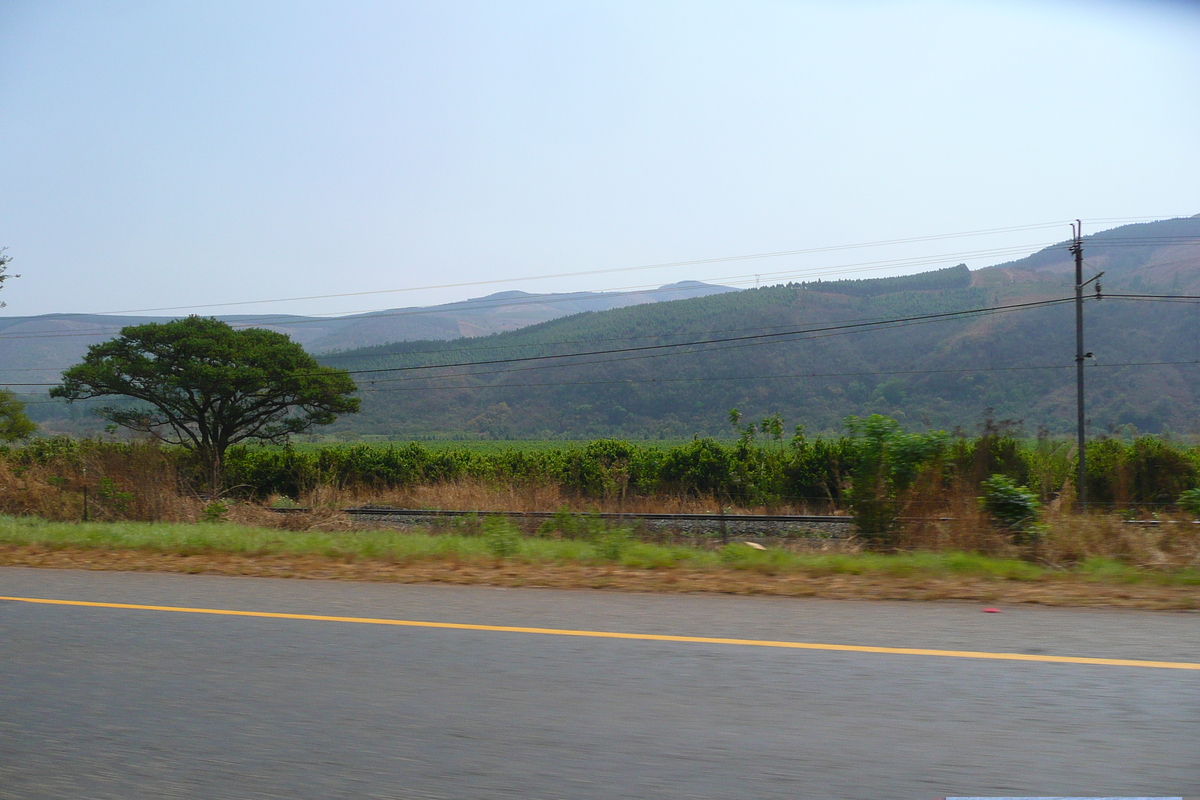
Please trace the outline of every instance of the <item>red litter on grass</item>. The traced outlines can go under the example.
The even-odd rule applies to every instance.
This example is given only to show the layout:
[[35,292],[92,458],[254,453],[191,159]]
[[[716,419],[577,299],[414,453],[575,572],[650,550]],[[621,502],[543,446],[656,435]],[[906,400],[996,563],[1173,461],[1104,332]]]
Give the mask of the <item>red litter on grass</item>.
[[982,613],[1002,613],[1000,609],[996,608],[987,607],[982,609]]

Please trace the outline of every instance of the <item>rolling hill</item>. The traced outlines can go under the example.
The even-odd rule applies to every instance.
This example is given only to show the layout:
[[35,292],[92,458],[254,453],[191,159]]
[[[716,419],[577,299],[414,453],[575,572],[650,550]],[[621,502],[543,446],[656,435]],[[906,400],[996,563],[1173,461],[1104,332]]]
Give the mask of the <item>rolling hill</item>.
[[[911,428],[974,429],[986,415],[1020,422],[1026,430],[1065,433],[1074,426],[1074,311],[1070,303],[983,314],[916,319],[879,326],[876,322],[1072,298],[1073,262],[1065,242],[1022,259],[973,271],[963,266],[896,278],[797,283],[576,313],[489,335],[453,338],[448,335],[326,353],[321,361],[355,371],[364,399],[362,412],[339,421],[322,432],[348,438],[369,435],[393,438],[671,438],[728,433],[727,411],[736,406],[752,420],[775,412],[815,433],[837,432],[845,415],[888,414]],[[1104,299],[1087,302],[1088,396],[1091,431],[1200,432],[1200,303],[1115,295],[1200,295],[1200,216],[1124,226],[1084,238],[1087,276],[1103,270]],[[50,428],[85,424],[78,409],[73,424],[52,404],[30,409]],[[321,342],[355,341],[328,333]],[[558,296],[556,310],[576,301]],[[496,302],[526,301],[501,295]]]
[[[686,281],[649,290],[621,292],[587,292],[556,294],[534,294],[512,290],[460,302],[428,307],[414,307],[329,318],[291,315],[238,315],[217,317],[234,325],[263,327],[285,332],[313,354],[407,340],[449,340],[513,330],[566,315],[736,291],[729,287]],[[112,338],[125,326],[166,321],[174,317],[126,316],[85,314],[54,314],[35,316],[0,316],[0,379],[0,385],[22,390],[13,384],[56,380],[61,371],[80,360],[90,345]]]
[[[1074,420],[1074,310],[1069,304],[962,318],[914,321],[880,330],[862,327],[726,342],[708,341],[1072,297],[1073,263],[1065,243],[1010,263],[973,271],[963,266],[899,278],[780,285],[735,293],[569,316],[508,333],[455,342],[411,342],[342,353],[326,362],[354,370],[387,370],[358,374],[364,394],[364,411],[333,426],[347,435],[575,438],[599,436],[674,437],[727,432],[726,411],[736,406],[752,418],[776,412],[815,431],[834,432],[847,414],[885,413],[915,428],[973,428],[987,415],[1021,421],[1027,430],[1069,431]],[[1200,405],[1200,304],[1111,297],[1087,304],[1089,412],[1093,433],[1127,426],[1124,430],[1194,432]],[[1102,271],[1105,294],[1200,294],[1200,217],[1119,227],[1084,239],[1087,275]],[[412,369],[431,364],[474,364],[437,370]],[[560,359],[563,353],[593,353]]]

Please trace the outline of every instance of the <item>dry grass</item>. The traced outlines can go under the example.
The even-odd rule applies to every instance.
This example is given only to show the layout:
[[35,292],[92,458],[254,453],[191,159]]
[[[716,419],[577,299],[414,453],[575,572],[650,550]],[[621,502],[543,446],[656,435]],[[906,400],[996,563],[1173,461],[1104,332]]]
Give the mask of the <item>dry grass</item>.
[[1200,526],[1185,518],[1163,518],[1156,524],[1131,524],[1115,516],[1096,513],[1080,514],[1070,513],[1060,504],[1047,509],[1035,542],[1017,543],[1011,533],[998,529],[980,510],[975,498],[965,497],[952,500],[931,519],[909,521],[900,535],[899,546],[911,550],[957,550],[1007,558],[1019,558],[1056,569],[1073,569],[1092,561],[1105,560],[1140,569],[1165,570],[1200,569]]
[[431,561],[404,564],[295,555],[178,554],[140,551],[0,545],[0,565],[48,568],[166,572],[305,579],[558,588],[681,593],[713,593],[862,600],[963,601],[994,604],[1031,603],[1054,606],[1117,607],[1162,610],[1196,610],[1200,594],[1195,587],[1166,585],[1150,582],[1115,586],[1086,578],[1065,576],[1035,581],[1011,581],[956,575],[827,574],[770,575],[750,570],[638,569],[618,566],[558,563]]
[[[0,564],[45,567],[149,570],[215,574],[409,582],[417,581],[679,592],[710,592],[874,599],[951,599],[987,602],[1032,602],[1057,605],[1117,605],[1145,608],[1195,609],[1200,603],[1200,570],[1140,569],[1109,559],[1091,557],[1068,571],[1021,560],[954,551],[889,553],[804,552],[773,546],[761,551],[738,544],[701,548],[637,542],[618,530],[600,530],[585,539],[522,537],[501,521],[485,527],[480,533],[348,529],[329,511],[281,519],[301,521],[302,532],[236,524],[60,523],[0,516]],[[245,513],[277,515],[247,506]]]
[[799,514],[822,513],[801,505],[787,504],[772,507],[736,505],[710,496],[662,495],[651,497],[627,497],[587,498],[563,491],[560,486],[543,484],[526,486],[498,485],[474,479],[460,479],[454,481],[388,490],[373,490],[322,486],[303,494],[297,503],[305,507],[341,508],[368,504],[385,505],[403,508],[468,510],[486,512],[520,512],[569,510],[573,512],[638,513],[716,513],[723,507],[731,514]]
[[119,455],[111,452],[87,453],[77,462],[20,467],[0,459],[0,513],[17,516],[33,516],[54,521],[76,521],[84,518],[86,489],[87,517],[99,520],[196,521],[205,502],[181,492],[179,481],[172,463],[154,448],[140,448],[131,455]]
[[934,510],[927,519],[907,519],[900,533],[898,544],[902,549],[919,550],[946,550],[951,549],[1004,557],[1019,557],[1022,549],[1013,544],[1011,537],[995,529],[981,512],[975,498],[956,498],[943,508]]
[[1065,566],[1083,564],[1096,559],[1107,559],[1141,569],[1166,570],[1200,568],[1200,526],[1183,519],[1163,520],[1157,525],[1128,524],[1113,516],[1056,514],[1047,518],[1048,532],[1033,549],[1032,558],[1043,563]]
[[[931,514],[923,499],[947,492],[944,486],[926,486],[905,516],[934,516],[934,519],[907,521],[896,544],[909,553],[959,551],[1022,561],[1059,571],[1109,571],[1129,568],[1159,573],[1200,570],[1200,527],[1181,520],[1152,526],[1126,524],[1113,516],[1068,514],[1061,507],[1047,509],[1042,533],[1034,544],[1016,544],[1011,537],[988,523],[973,496],[954,496],[938,511]],[[202,519],[208,501],[184,490],[170,460],[158,449],[148,445],[122,452],[102,449],[82,451],[77,458],[23,468],[0,458],[0,514],[56,521],[77,521],[83,518],[83,487],[88,487],[90,519],[104,521],[195,522]],[[553,511],[650,513],[713,513],[722,507],[714,497],[667,496],[648,498],[581,498],[553,485],[497,485],[477,480],[460,480],[387,491],[371,491],[320,486],[300,498],[304,513],[275,514],[261,504],[229,501],[226,520],[251,527],[303,532],[347,533],[364,527],[338,511],[344,507],[369,504],[499,512]],[[842,541],[798,540],[773,544],[773,548],[798,553],[854,554],[858,544]],[[713,548],[712,538],[641,530],[638,537],[661,544],[690,544]],[[725,506],[728,513],[805,513],[808,508]]]

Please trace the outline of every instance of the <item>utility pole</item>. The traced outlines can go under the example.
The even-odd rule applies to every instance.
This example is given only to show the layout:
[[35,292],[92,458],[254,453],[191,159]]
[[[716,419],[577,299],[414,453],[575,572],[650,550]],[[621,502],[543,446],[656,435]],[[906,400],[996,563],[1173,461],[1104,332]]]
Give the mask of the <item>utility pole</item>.
[[1082,223],[1078,219],[1072,225],[1072,244],[1069,250],[1074,255],[1075,275],[1077,409],[1077,438],[1078,460],[1077,483],[1077,503],[1080,510],[1085,510],[1087,506],[1085,405],[1084,382],[1084,360],[1093,357],[1093,353],[1084,351],[1083,324],[1083,289],[1092,282],[1096,282],[1096,300],[1102,299],[1100,279],[1106,273],[1100,272],[1084,282],[1082,272],[1083,264]]
[[1078,460],[1077,483],[1077,502],[1080,510],[1086,509],[1087,503],[1086,466],[1085,398],[1084,391],[1084,360],[1090,353],[1085,354],[1083,334],[1083,290],[1082,227],[1080,219],[1072,225],[1073,241],[1069,251],[1074,254],[1075,266],[1076,358],[1077,405],[1077,438]]

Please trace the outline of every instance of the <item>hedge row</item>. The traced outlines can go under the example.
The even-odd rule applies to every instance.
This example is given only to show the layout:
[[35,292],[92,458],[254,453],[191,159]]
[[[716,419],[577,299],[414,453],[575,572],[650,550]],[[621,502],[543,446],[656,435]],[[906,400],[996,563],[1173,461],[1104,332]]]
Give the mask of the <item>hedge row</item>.
[[[862,432],[837,438],[756,441],[752,435],[731,443],[705,438],[667,449],[618,440],[603,440],[539,450],[428,449],[417,443],[387,445],[359,444],[330,446],[305,452],[288,448],[235,447],[226,454],[226,483],[254,496],[284,495],[294,497],[319,485],[382,489],[467,479],[512,486],[555,485],[583,497],[648,496],[667,494],[712,495],[750,504],[806,503],[813,507],[846,507],[855,477],[895,482],[896,475],[918,471],[935,478],[920,485],[973,490],[991,475],[1002,474],[1047,500],[1073,488],[1076,460],[1070,442],[1049,439],[1023,440],[1001,435],[951,439],[944,434],[901,434],[885,424],[877,442]],[[1127,441],[1108,439],[1091,442],[1088,449],[1089,497],[1098,504],[1147,507],[1169,505],[1200,480],[1200,453],[1196,448],[1179,446],[1150,436]],[[63,438],[39,439],[19,449],[0,449],[0,458],[17,472],[25,465],[62,465],[144,459],[147,445]],[[158,456],[171,463],[186,482],[196,467],[187,452],[163,449]]]

